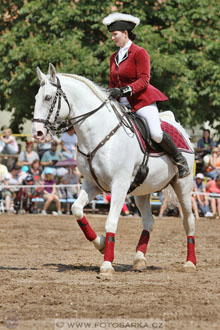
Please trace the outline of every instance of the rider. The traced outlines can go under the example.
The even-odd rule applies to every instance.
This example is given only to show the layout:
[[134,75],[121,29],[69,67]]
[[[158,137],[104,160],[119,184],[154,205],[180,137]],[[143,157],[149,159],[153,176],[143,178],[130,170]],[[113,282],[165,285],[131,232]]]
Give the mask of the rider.
[[177,165],[180,179],[189,175],[189,169],[185,158],[177,148],[173,140],[169,134],[161,129],[158,109],[156,103],[158,101],[166,101],[167,97],[161,92],[149,83],[150,79],[150,57],[146,50],[136,45],[132,42],[136,36],[132,31],[134,27],[138,25],[140,21],[139,18],[130,15],[114,12],[103,19],[103,24],[107,26],[109,32],[111,32],[113,42],[120,49],[111,56],[110,61],[110,70],[109,97],[119,99],[119,102],[133,109],[139,116],[144,117],[148,124],[151,137],[171,158],[173,162]]

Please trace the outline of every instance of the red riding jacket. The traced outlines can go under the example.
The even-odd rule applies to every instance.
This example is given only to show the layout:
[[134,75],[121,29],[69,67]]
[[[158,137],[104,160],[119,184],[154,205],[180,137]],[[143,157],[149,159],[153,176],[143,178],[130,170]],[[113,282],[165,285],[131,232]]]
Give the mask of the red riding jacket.
[[109,88],[119,87],[127,86],[128,85],[132,87],[132,96],[128,96],[129,103],[131,104],[133,110],[136,111],[143,107],[151,104],[157,101],[166,101],[168,98],[161,92],[156,88],[149,83],[150,79],[150,58],[147,52],[144,48],[137,46],[133,42],[129,48],[128,53],[124,57],[122,62],[118,66],[117,61],[117,55],[118,51],[113,54],[110,59],[110,79]]

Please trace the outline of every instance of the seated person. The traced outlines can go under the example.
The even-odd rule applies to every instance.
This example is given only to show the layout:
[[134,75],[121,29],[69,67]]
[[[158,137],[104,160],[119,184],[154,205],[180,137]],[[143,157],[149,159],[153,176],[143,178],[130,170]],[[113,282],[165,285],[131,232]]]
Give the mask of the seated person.
[[29,169],[28,168],[28,173],[34,176],[38,176],[41,177],[42,171],[40,164],[40,163],[39,159],[37,159],[33,161]]
[[168,185],[167,187],[163,189],[160,195],[160,197],[162,204],[160,208],[159,214],[159,218],[162,218],[166,212],[167,214],[168,212],[169,210],[170,212],[175,214],[176,209],[177,210],[180,218],[183,218],[183,214],[182,209],[180,205],[177,197],[176,194],[171,185]]
[[3,135],[0,136],[1,139],[0,144],[0,152],[4,154],[17,154],[19,150],[18,145],[15,138],[12,134],[12,132],[10,128],[6,128]]
[[[111,199],[111,195],[112,194],[103,192],[103,199],[105,204],[110,203]],[[127,206],[126,203],[124,203],[122,209],[122,214],[123,216],[127,216],[127,217],[131,216]]]
[[[80,192],[80,184],[81,174],[79,171],[75,162],[74,164],[70,166],[67,173],[63,176],[61,180],[61,184],[66,185],[72,185],[72,186],[60,188],[60,191],[62,198],[70,199],[77,198]],[[70,203],[67,203],[67,210],[66,214],[70,214]]]
[[214,216],[216,215],[216,210],[217,212],[217,217],[219,220],[220,216],[220,173],[216,178],[215,180],[211,180],[207,183],[206,187],[206,191],[209,193],[216,194],[214,195],[219,195],[218,197],[212,196],[210,195],[211,200],[210,204],[211,206],[211,210]]
[[[202,212],[203,216],[208,217],[212,217],[213,215],[210,211],[209,202],[207,196],[206,196],[202,194],[193,194],[192,192],[192,206],[196,219],[200,218],[199,217],[199,210]],[[202,173],[198,173],[195,178],[195,179],[193,183],[193,187],[192,191],[206,194],[206,190],[204,182],[204,176]]]
[[[6,175],[7,173],[8,175],[8,170],[6,166],[0,163],[0,199],[1,201],[3,197],[2,192],[4,185],[4,179]],[[1,210],[2,212],[4,211],[4,207],[1,206]]]
[[215,145],[215,143],[210,136],[210,130],[208,129],[204,129],[203,131],[203,135],[201,139],[197,142],[197,146],[195,149],[196,155],[196,159],[203,159],[204,156],[211,153],[212,149]]
[[72,158],[72,159],[76,160],[77,150],[77,137],[76,135],[73,127],[70,127],[67,132],[64,132],[61,137],[61,144],[62,148],[61,152],[64,159]]
[[214,147],[212,150],[209,160],[208,166],[207,167],[205,171],[206,171],[205,175],[206,177],[210,177],[211,179],[215,180],[218,174],[220,174],[220,149],[218,147]]
[[63,215],[62,214],[61,209],[61,205],[59,199],[59,197],[56,192],[56,181],[54,178],[53,170],[49,168],[47,168],[44,173],[44,186],[45,184],[44,190],[44,194],[43,196],[45,200],[45,203],[41,212],[41,214],[47,215],[47,210],[48,208],[52,202],[53,201],[55,201],[57,210],[57,212],[53,212],[53,214]]
[[62,176],[67,173],[67,170],[64,168],[56,168],[56,163],[61,160],[60,154],[58,153],[57,149],[58,143],[55,141],[53,141],[51,145],[51,150],[45,152],[42,157],[40,163],[44,168],[45,169],[49,168],[53,170],[53,174],[58,176]]
[[46,151],[50,151],[51,150],[51,146],[54,141],[58,143],[56,144],[59,144],[59,139],[55,136],[53,136],[53,140],[51,141],[46,142],[42,143],[38,143],[37,148],[38,153],[40,158],[41,159],[43,155]]
[[21,152],[18,157],[18,165],[22,167],[22,166],[26,165],[30,168],[31,165],[35,159],[39,159],[38,153],[33,150],[33,143],[32,141],[28,141],[26,144],[26,147],[24,151],[21,151]]
[[3,197],[5,198],[6,212],[9,213],[15,213],[13,202],[14,199],[16,195],[16,192],[20,191],[19,190],[19,188],[15,186],[17,186],[20,184],[19,179],[19,175],[21,171],[21,167],[20,167],[16,165],[14,166],[13,166],[9,173],[6,174],[4,178],[4,187],[2,193]]

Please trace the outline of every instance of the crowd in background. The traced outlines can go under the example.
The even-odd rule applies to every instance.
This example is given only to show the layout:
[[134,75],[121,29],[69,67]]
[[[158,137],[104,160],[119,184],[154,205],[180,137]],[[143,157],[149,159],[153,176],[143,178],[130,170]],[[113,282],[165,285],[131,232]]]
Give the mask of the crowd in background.
[[[38,213],[37,202],[31,202],[34,197],[39,197],[43,198],[44,202],[41,213],[46,215],[51,204],[54,200],[56,210],[52,214],[61,215],[63,211],[61,208],[60,198],[65,198],[69,200],[77,197],[79,193],[82,177],[77,167],[76,161],[77,151],[77,137],[72,126],[68,131],[62,134],[60,138],[54,137],[52,141],[38,144],[35,144],[31,141],[27,141],[24,148],[20,148],[10,128],[6,128],[1,136],[0,143],[0,155],[9,155],[14,156],[10,164],[4,164],[3,158],[0,158],[0,200],[4,201],[6,213],[15,213],[22,207],[28,211],[34,213]],[[196,167],[192,193],[192,206],[195,217],[198,218],[201,216],[209,217],[220,216],[220,198],[217,197],[220,192],[220,139],[216,142],[211,138],[209,129],[204,129],[201,139],[199,139],[195,148],[195,157]],[[169,187],[158,193],[162,205],[159,212],[159,217],[166,215],[175,210],[177,216],[183,217],[181,208],[177,200],[169,195],[173,194],[172,189]],[[121,213],[126,216],[130,216],[130,210],[125,203]],[[106,204],[110,202],[111,196],[104,194],[103,200]],[[66,203],[65,214],[70,214],[70,203]],[[29,186],[28,189],[17,187],[21,185]],[[135,207],[133,213],[139,213]],[[29,199],[29,205],[24,204]],[[130,202],[133,206],[134,201]],[[21,200],[23,204],[21,207]]]

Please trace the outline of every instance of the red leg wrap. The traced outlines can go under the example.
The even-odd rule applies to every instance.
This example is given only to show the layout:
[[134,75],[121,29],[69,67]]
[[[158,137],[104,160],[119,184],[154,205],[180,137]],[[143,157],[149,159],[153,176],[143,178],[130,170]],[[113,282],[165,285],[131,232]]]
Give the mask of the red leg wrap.
[[104,260],[105,261],[113,262],[114,258],[114,250],[115,238],[115,234],[113,233],[106,233],[105,249]]
[[143,230],[140,237],[136,250],[136,252],[139,251],[143,252],[145,256],[145,254],[147,249],[148,241],[149,243],[150,233],[148,231],[144,230]]
[[93,241],[97,236],[95,232],[93,230],[89,224],[87,220],[84,215],[84,217],[82,219],[78,220],[77,221],[86,238],[90,241]]
[[194,236],[188,236],[187,239],[187,261],[191,261],[195,266],[196,264],[195,247],[195,241]]

